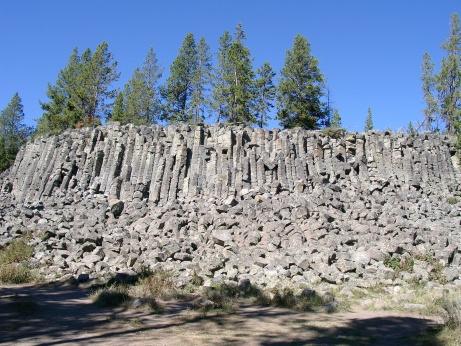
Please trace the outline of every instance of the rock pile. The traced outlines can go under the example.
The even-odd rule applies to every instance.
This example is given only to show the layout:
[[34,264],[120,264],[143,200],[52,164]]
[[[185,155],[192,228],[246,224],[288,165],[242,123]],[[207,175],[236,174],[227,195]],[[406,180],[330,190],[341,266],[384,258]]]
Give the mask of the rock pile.
[[204,126],[135,127],[114,125],[69,131],[57,136],[39,139],[28,143],[20,152],[13,167],[0,177],[0,246],[25,233],[31,234],[36,247],[34,262],[48,276],[78,275],[103,276],[119,272],[137,272],[146,267],[164,266],[175,270],[184,284],[197,274],[207,280],[240,280],[248,278],[256,284],[267,285],[283,279],[295,282],[349,282],[359,285],[405,280],[461,280],[461,204],[457,200],[461,194],[461,172],[448,137],[428,134],[413,137],[388,133],[348,134],[334,138],[318,131],[291,130],[273,131],[240,127]]

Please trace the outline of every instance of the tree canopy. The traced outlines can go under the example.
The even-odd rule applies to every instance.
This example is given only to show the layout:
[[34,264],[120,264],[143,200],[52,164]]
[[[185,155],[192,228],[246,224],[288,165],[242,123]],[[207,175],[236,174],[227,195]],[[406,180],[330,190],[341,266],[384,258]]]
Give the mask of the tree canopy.
[[31,132],[30,128],[24,124],[24,114],[22,101],[18,93],[15,93],[7,105],[0,113],[0,172],[8,168],[13,163],[17,153],[21,147],[26,141]]

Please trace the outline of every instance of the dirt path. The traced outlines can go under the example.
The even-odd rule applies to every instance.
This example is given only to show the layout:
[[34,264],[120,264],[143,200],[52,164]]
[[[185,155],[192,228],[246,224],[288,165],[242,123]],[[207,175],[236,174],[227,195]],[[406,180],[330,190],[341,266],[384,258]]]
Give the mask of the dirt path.
[[86,345],[90,344],[129,345],[200,345],[204,344],[219,345],[398,345],[411,345],[415,343],[410,338],[436,326],[439,321],[435,318],[424,318],[417,315],[388,312],[352,312],[328,314],[324,313],[301,313],[282,308],[254,306],[242,304],[235,313],[224,315],[209,314],[205,315],[189,309],[187,302],[167,302],[163,313],[157,314],[143,310],[129,309],[102,309],[92,304],[86,291],[72,286],[45,285],[41,286],[0,287],[0,344],[29,345]]

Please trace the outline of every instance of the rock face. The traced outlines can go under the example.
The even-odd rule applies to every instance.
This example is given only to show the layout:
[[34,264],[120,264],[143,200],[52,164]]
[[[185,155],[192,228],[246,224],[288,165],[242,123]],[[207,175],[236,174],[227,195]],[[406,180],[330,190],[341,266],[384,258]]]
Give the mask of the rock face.
[[[250,280],[264,285],[282,277],[297,282],[354,282],[366,284],[389,280],[416,279],[431,280],[433,271],[440,270],[452,281],[458,280],[461,273],[461,203],[453,203],[460,194],[461,173],[449,138],[437,135],[422,135],[414,137],[384,133],[350,134],[334,139],[319,132],[299,130],[272,131],[250,128],[214,126],[144,127],[109,125],[102,127],[69,131],[57,136],[34,140],[23,147],[11,169],[0,177],[0,246],[30,230],[36,245],[35,261],[45,273],[99,276],[117,272],[128,272],[159,265],[172,267],[185,282],[195,274],[211,279]],[[415,263],[405,272],[389,264],[409,259]]]

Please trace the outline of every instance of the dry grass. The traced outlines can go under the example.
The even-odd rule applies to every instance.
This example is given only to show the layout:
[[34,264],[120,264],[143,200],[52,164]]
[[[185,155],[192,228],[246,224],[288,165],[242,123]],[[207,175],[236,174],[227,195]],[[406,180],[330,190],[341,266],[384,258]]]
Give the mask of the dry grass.
[[98,289],[91,294],[91,298],[94,304],[98,305],[97,306],[106,308],[109,307],[113,308],[114,307],[118,307],[127,304],[132,299],[129,293],[128,287],[123,285],[113,285],[115,286],[106,287]]
[[179,293],[174,281],[173,273],[171,271],[161,270],[157,270],[153,272],[140,279],[138,286],[140,286],[142,292],[145,297],[159,298],[164,299],[170,299],[176,297]]
[[292,309],[298,311],[317,311],[322,308],[328,312],[336,312],[338,304],[333,294],[331,293],[327,293],[323,295],[319,295],[315,290],[308,289],[304,289],[297,294],[292,288],[284,288],[280,289],[276,288],[271,290],[268,292],[262,292],[256,301],[264,305],[268,305],[282,307]]
[[26,261],[33,255],[33,247],[27,244],[25,240],[21,239],[17,239],[12,242],[5,248],[0,250],[0,265],[12,264],[13,263],[18,263]]
[[34,280],[34,276],[31,270],[26,266],[28,265],[22,264],[13,263],[11,264],[0,265],[0,283],[19,284],[26,283],[30,282]]
[[33,254],[33,247],[27,244],[27,242],[23,239],[17,239],[12,242],[6,247],[0,250],[0,283],[4,283],[19,284],[33,281],[35,277],[29,267],[27,262]]

